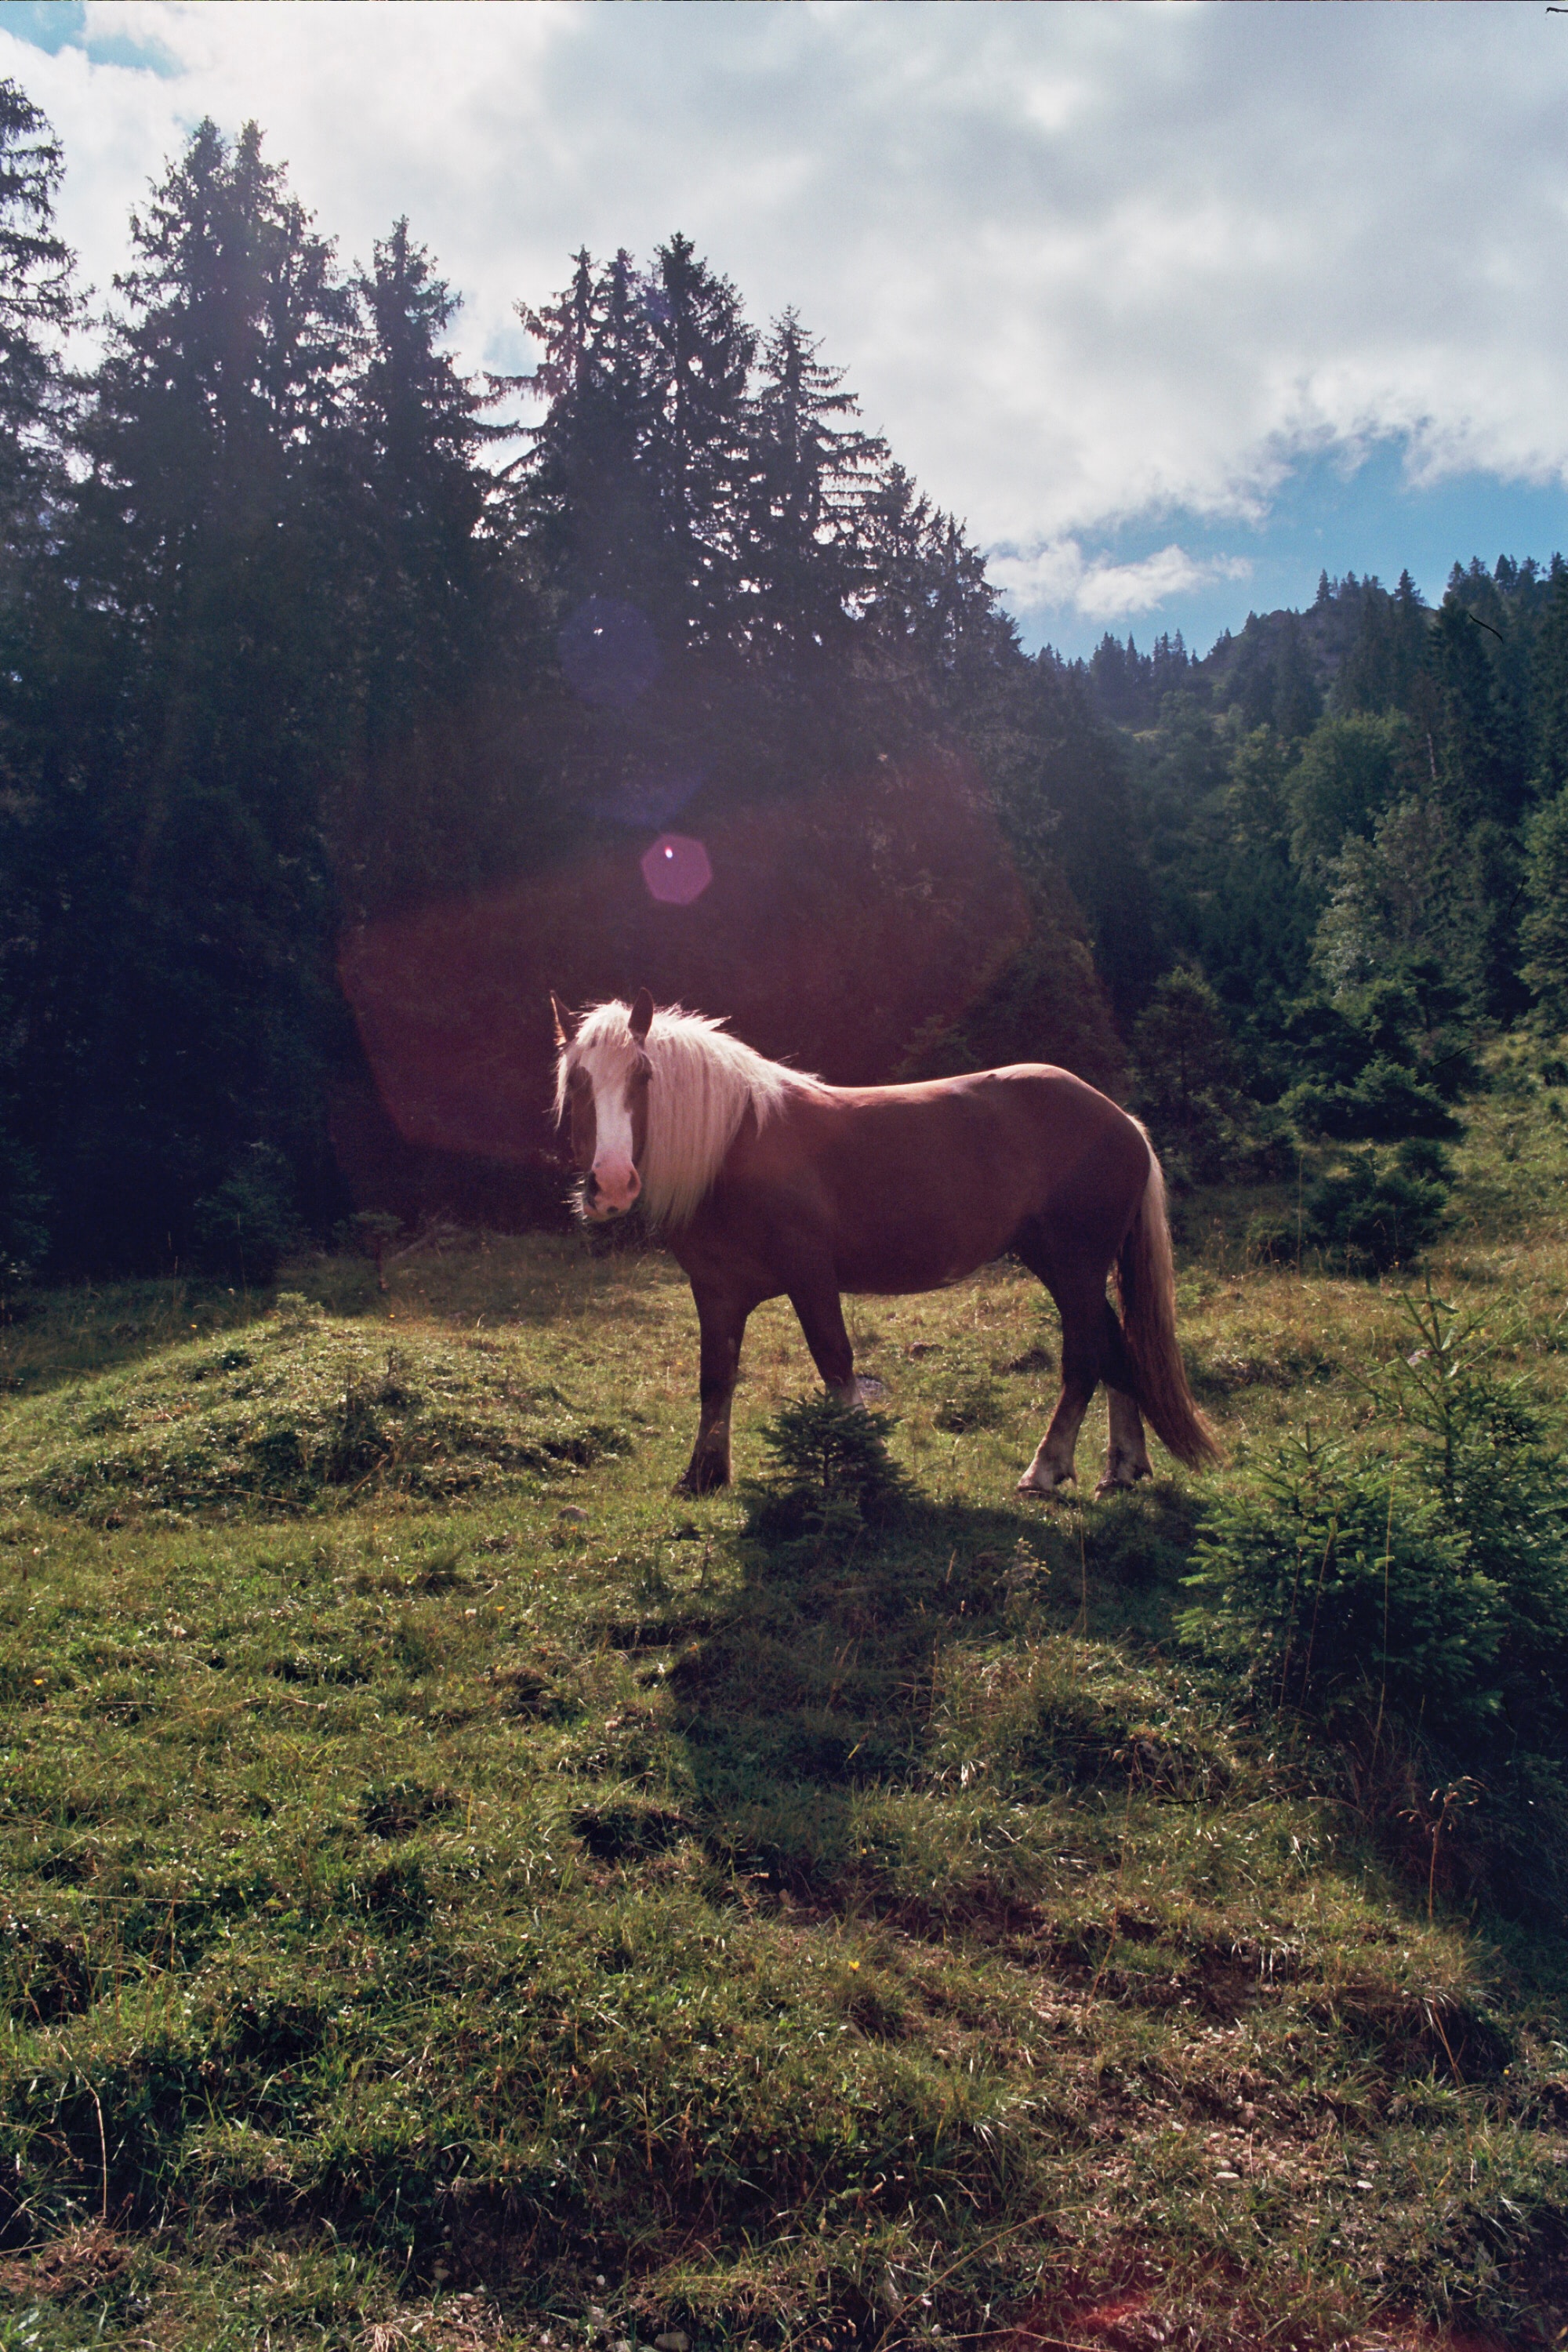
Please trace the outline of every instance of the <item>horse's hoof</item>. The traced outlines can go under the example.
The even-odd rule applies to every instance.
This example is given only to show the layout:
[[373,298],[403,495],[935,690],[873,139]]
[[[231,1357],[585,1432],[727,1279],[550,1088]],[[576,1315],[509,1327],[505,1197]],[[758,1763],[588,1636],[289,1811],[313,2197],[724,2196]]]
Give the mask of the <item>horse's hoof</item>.
[[677,1480],[672,1490],[675,1494],[694,1496],[716,1491],[729,1485],[731,1479],[727,1466],[699,1470],[692,1466]]
[[1063,1487],[1070,1484],[1076,1486],[1076,1472],[1069,1471],[1047,1478],[1040,1478],[1027,1472],[1017,1482],[1016,1491],[1021,1494],[1036,1494],[1045,1496],[1059,1493]]
[[1153,1474],[1151,1465],[1132,1465],[1122,1473],[1105,1472],[1095,1488],[1095,1499],[1102,1499],[1117,1492],[1131,1491],[1139,1484],[1152,1479]]

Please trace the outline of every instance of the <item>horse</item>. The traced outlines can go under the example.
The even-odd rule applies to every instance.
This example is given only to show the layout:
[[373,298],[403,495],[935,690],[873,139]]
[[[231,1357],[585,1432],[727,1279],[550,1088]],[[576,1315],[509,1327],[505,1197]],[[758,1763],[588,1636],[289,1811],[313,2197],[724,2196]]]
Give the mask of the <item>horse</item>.
[[[579,1213],[594,1224],[623,1217],[637,1202],[689,1279],[700,1319],[700,1424],[680,1490],[700,1494],[730,1483],[730,1415],[746,1321],[763,1301],[787,1295],[823,1381],[848,1403],[863,1402],[840,1296],[919,1292],[948,1286],[1009,1253],[1039,1279],[1058,1305],[1062,1333],[1060,1398],[1018,1491],[1048,1496],[1074,1479],[1078,1431],[1097,1385],[1107,1384],[1110,1435],[1100,1496],[1152,1475],[1142,1417],[1176,1459],[1193,1469],[1219,1458],[1215,1440],[1192,1397],[1176,1339],[1174,1270],[1161,1168],[1141,1123],[1064,1068],[1027,1063],[921,1083],[843,1087],[767,1059],[707,1015],[655,1004],[646,987],[632,1003],[601,1002],[574,1021],[552,992],[557,1054],[556,1117],[580,1175]],[[1114,1270],[1121,1317],[1106,1294]]]

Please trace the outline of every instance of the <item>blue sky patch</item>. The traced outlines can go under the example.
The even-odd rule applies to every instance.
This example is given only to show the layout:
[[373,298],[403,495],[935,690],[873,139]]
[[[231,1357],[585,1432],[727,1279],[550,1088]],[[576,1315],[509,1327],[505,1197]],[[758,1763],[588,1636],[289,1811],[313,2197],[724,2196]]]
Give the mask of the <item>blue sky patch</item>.
[[140,41],[122,32],[89,31],[84,0],[0,0],[0,27],[19,40],[53,56],[68,46],[80,48],[93,63],[122,66],[170,78],[181,74],[185,68],[157,40]]
[[1108,629],[1123,642],[1130,632],[1142,651],[1162,633],[1181,631],[1190,649],[1205,654],[1225,628],[1238,632],[1249,612],[1310,604],[1321,572],[1373,574],[1391,588],[1406,567],[1428,602],[1439,602],[1452,565],[1479,556],[1490,567],[1500,553],[1545,564],[1555,551],[1568,551],[1568,491],[1561,482],[1537,486],[1472,471],[1422,488],[1407,481],[1399,443],[1380,443],[1359,467],[1348,471],[1342,454],[1327,453],[1301,459],[1275,491],[1261,523],[1215,522],[1181,509],[1128,524],[1112,534],[1082,534],[1088,562],[1134,563],[1175,542],[1200,566],[1246,560],[1247,576],[1213,577],[1169,595],[1151,610],[1107,619],[1087,615],[1075,606],[1016,608],[1026,644],[1032,649],[1047,642],[1069,657],[1091,653]]

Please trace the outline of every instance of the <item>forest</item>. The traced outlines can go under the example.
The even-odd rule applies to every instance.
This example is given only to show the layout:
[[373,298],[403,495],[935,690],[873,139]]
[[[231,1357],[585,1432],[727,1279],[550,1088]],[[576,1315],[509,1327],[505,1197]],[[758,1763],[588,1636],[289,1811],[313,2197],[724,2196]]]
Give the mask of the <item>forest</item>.
[[0,1249],[6,1278],[180,1268],[265,1280],[288,1248],[367,1218],[412,1224],[442,1212],[515,1229],[560,1218],[563,1184],[547,1121],[550,986],[573,1002],[635,989],[731,1016],[741,1034],[835,1079],[875,1082],[1016,1058],[1059,1060],[1134,1103],[1182,1185],[1313,1174],[1292,1231],[1355,1267],[1407,1260],[1436,1223],[1480,1043],[1501,1029],[1568,1024],[1568,564],[1473,560],[1431,609],[1410,581],[1323,577],[1310,610],[1255,615],[1201,658],[1164,635],[1145,654],[1108,635],[1089,662],[1026,653],[972,543],[861,423],[852,390],[793,310],[765,326],[679,234],[643,261],[578,255],[556,295],[519,294],[539,363],[529,378],[465,377],[446,352],[458,299],[405,219],[350,268],[291,194],[258,130],[201,125],[135,214],[90,372],[67,367],[65,340],[89,315],[54,215],[64,157],[46,119],[13,83],[0,90]]

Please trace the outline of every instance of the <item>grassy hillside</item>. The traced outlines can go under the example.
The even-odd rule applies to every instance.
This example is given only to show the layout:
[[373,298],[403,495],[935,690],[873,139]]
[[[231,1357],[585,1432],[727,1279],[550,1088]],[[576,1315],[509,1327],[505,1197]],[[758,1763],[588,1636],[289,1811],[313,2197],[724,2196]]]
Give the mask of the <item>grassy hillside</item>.
[[[952,1294],[856,1307],[861,1364],[882,1381],[913,1503],[883,1527],[828,1514],[782,1533],[759,1488],[693,1502],[671,1495],[695,1423],[695,1316],[675,1268],[658,1255],[594,1256],[578,1238],[429,1248],[376,1280],[357,1260],[299,1265],[277,1300],[155,1285],[48,1296],[4,1333],[0,1469],[0,1961],[8,2024],[0,2059],[0,2346],[592,2346],[1063,2344],[1416,2345],[1455,2323],[1526,2346],[1568,2327],[1568,1953],[1549,1925],[1497,1913],[1450,1859],[1447,1803],[1413,1780],[1403,1810],[1175,1635],[1205,1498],[1244,1492],[1290,1429],[1367,1426],[1366,1373],[1410,1349],[1399,1289],[1247,1265],[1239,1236],[1256,1201],[1185,1204],[1182,1324],[1196,1381],[1232,1452],[1225,1471],[1109,1501],[1022,1505],[1012,1490],[1054,1397],[1055,1324],[1033,1282],[1006,1265]],[[1479,1115],[1436,1286],[1487,1318],[1491,1351],[1561,1426],[1568,1149],[1547,1097],[1516,1089]],[[766,1482],[765,1423],[812,1381],[786,1309],[754,1318],[736,1422],[740,1473]]]

